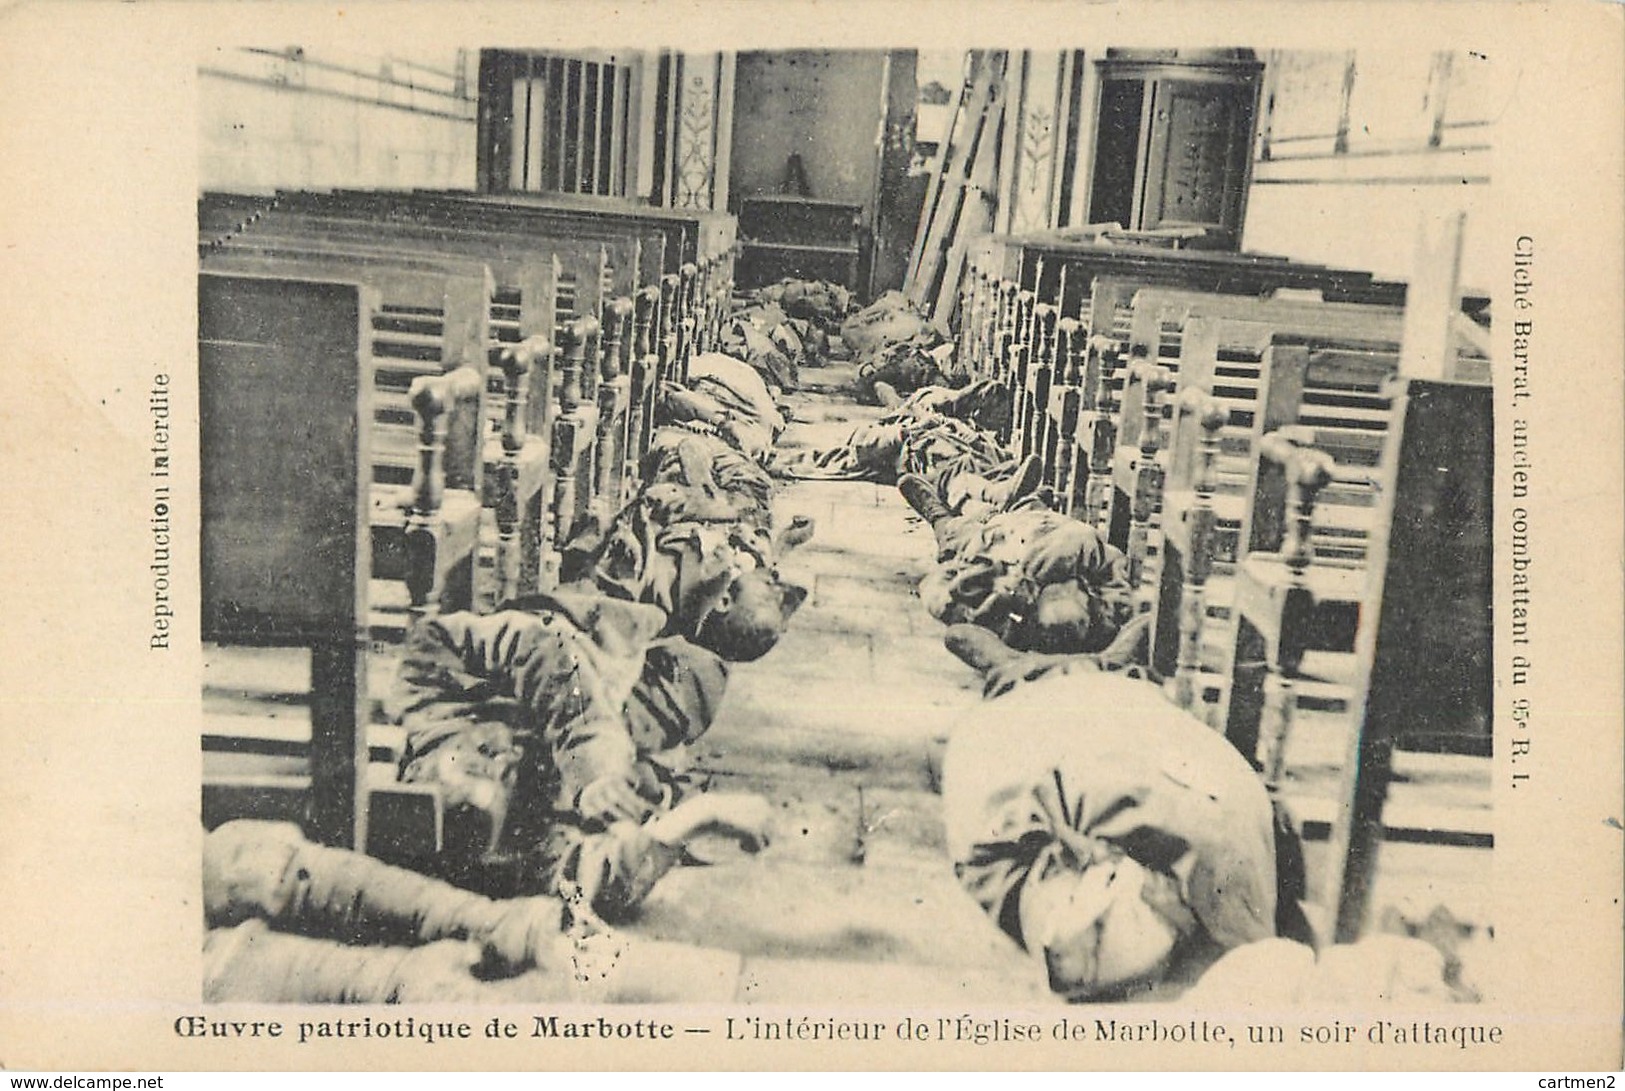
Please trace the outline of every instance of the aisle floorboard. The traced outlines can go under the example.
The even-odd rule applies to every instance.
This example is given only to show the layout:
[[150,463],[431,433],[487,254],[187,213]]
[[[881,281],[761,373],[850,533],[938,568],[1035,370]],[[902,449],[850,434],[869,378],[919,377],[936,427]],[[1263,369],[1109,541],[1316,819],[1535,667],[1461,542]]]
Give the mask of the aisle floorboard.
[[[787,578],[808,588],[809,596],[781,643],[764,660],[735,668],[722,712],[696,751],[716,790],[755,790],[773,799],[777,825],[775,843],[753,858],[723,846],[701,845],[713,866],[680,869],[660,881],[632,932],[733,950],[743,956],[736,999],[763,1002],[1007,1003],[1050,1002],[1030,963],[999,935],[958,887],[946,857],[932,760],[953,714],[980,701],[978,679],[943,648],[940,624],[928,616],[913,590],[933,552],[931,535],[892,487],[860,482],[789,482],[775,501],[780,523],[802,513],[816,519],[816,535],[780,566]],[[819,446],[840,441],[857,421],[879,415],[839,391],[850,384],[850,367],[802,372],[806,390],[790,397],[796,416],[780,447]]]

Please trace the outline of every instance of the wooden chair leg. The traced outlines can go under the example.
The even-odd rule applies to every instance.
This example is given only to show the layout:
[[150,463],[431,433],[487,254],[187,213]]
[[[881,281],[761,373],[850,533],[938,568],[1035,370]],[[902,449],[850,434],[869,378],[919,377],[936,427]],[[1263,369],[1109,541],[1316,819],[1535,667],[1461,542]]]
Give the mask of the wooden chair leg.
[[[1229,413],[1215,400],[1192,389],[1185,392],[1184,401],[1195,403],[1194,421],[1201,430],[1194,479],[1193,499],[1186,517],[1188,521],[1187,546],[1189,555],[1184,559],[1178,621],[1179,636],[1174,688],[1176,701],[1181,707],[1190,708],[1197,702],[1196,683],[1201,667],[1202,641],[1206,618],[1206,584],[1213,566],[1214,524],[1213,497],[1218,485],[1214,477],[1219,443],[1219,431],[1228,420]],[[1165,549],[1164,564],[1170,563]]]
[[1231,679],[1224,711],[1224,727],[1226,736],[1239,753],[1249,761],[1256,763],[1263,704],[1263,687],[1269,650],[1264,634],[1244,612],[1237,616],[1236,631],[1231,660]]
[[309,831],[314,840],[337,847],[358,848],[367,845],[367,793],[366,774],[369,757],[366,727],[372,717],[367,682],[367,650],[358,633],[314,644],[311,650],[311,744],[310,763],[312,772]]
[[1130,584],[1137,597],[1142,584],[1148,557],[1150,537],[1162,496],[1163,472],[1159,460],[1162,405],[1160,394],[1171,387],[1171,378],[1166,368],[1140,361],[1130,369],[1142,388],[1143,421],[1141,429],[1138,465],[1135,476],[1134,495],[1129,499],[1127,549]]
[[1295,672],[1284,669],[1277,656],[1272,656],[1266,663],[1266,671],[1263,683],[1263,697],[1259,731],[1259,761],[1265,786],[1273,790],[1279,786],[1284,768],[1284,757],[1286,741],[1290,733],[1296,696]]
[[[419,422],[418,463],[415,471],[412,503],[407,517],[404,535],[408,566],[406,581],[410,598],[411,613],[414,619],[439,612],[446,589],[445,559],[446,531],[443,508],[445,496],[445,452],[450,419],[458,401],[477,399],[484,385],[484,376],[472,367],[463,367],[443,375],[421,376],[413,381],[409,398]],[[472,574],[466,586],[457,588],[459,594],[472,592]]]
[[1328,902],[1335,907],[1334,942],[1349,943],[1357,941],[1363,932],[1380,844],[1384,836],[1383,811],[1391,775],[1393,740],[1356,729],[1353,733],[1343,776],[1343,793],[1331,843],[1331,867],[1328,874]]

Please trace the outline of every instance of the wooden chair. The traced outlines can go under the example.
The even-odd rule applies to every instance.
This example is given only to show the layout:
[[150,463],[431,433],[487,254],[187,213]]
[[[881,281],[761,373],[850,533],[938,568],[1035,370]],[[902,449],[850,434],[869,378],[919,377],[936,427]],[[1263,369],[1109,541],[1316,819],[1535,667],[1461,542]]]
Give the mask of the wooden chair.
[[[493,286],[485,268],[449,273],[424,266],[407,268],[368,258],[311,252],[252,253],[239,248],[218,251],[205,258],[205,269],[312,278],[349,276],[376,289],[380,302],[370,317],[370,379],[374,387],[370,422],[372,463],[371,516],[375,579],[406,583],[410,614],[434,612],[448,591],[458,602],[472,602],[485,466],[481,446],[484,382],[482,368],[488,334],[486,304]],[[384,633],[406,623],[381,612],[374,620]],[[416,549],[431,561],[419,564],[407,555]]]
[[[1116,439],[1110,462],[1112,483],[1101,525],[1111,543],[1129,552],[1132,571],[1153,576],[1162,556],[1162,491],[1166,438],[1165,420],[1173,395],[1188,381],[1209,387],[1222,366],[1225,387],[1245,392],[1247,360],[1257,361],[1263,350],[1255,346],[1280,336],[1302,336],[1325,344],[1346,338],[1351,344],[1392,348],[1397,344],[1402,316],[1398,308],[1294,299],[1262,299],[1159,289],[1140,290],[1126,313],[1114,302],[1112,311],[1118,332],[1128,326],[1127,353],[1132,365],[1120,371],[1125,376],[1114,415],[1096,431]],[[1233,322],[1221,327],[1208,320],[1220,317]]]
[[[317,277],[347,275],[377,288],[382,301],[374,322],[373,356],[379,388],[375,447],[379,461],[387,465],[380,479],[397,486],[408,485],[416,468],[417,442],[406,386],[413,376],[484,362],[488,376],[482,460],[482,533],[493,533],[491,585],[475,596],[477,602],[495,601],[542,586],[544,562],[552,551],[550,461],[552,353],[544,331],[553,323],[552,271],[505,295],[497,291],[488,268],[478,262],[420,256],[359,254],[313,243],[303,247],[259,244],[242,238],[210,250],[203,259],[205,269],[272,272]],[[504,368],[503,360],[522,360],[529,371],[516,379]],[[442,341],[437,360],[431,342],[438,335]],[[509,526],[510,508],[520,522]],[[529,341],[518,355],[521,335]]]
[[638,280],[617,283],[612,291],[623,296],[658,284],[662,276],[677,276],[678,291],[671,310],[673,325],[685,329],[684,352],[711,351],[718,343],[733,291],[733,264],[738,248],[736,219],[730,215],[689,210],[655,208],[626,201],[573,195],[498,194],[419,190],[409,194],[339,191],[358,200],[386,200],[414,215],[452,216],[455,222],[519,225],[525,231],[562,232],[578,237],[611,237],[633,233],[641,240]]
[[[443,806],[433,790],[393,784],[393,765],[373,761],[366,734],[372,708],[368,691],[369,591],[374,554],[371,526],[371,429],[357,426],[371,416],[373,396],[369,348],[378,301],[372,291],[358,285],[287,278],[203,273],[199,280],[199,348],[202,638],[214,644],[309,649],[309,732],[293,756],[276,757],[278,738],[269,739],[271,753],[206,754],[201,815],[207,828],[239,816],[295,820],[318,840],[395,857],[433,851],[442,828]],[[288,422],[297,422],[300,442],[288,442]],[[419,388],[448,383],[444,377],[424,377]]]
[[[1188,361],[1188,383],[1178,399],[1167,457],[1150,658],[1154,675],[1176,679],[1177,698],[1224,707],[1232,679],[1233,571],[1249,551],[1278,547],[1284,521],[1285,487],[1278,473],[1258,463],[1259,445],[1278,429],[1302,427],[1336,463],[1337,481],[1326,486],[1323,522],[1312,539],[1316,555],[1338,564],[1360,564],[1370,535],[1371,482],[1391,407],[1382,389],[1399,364],[1395,343],[1308,345],[1302,341],[1281,341],[1258,354],[1258,338],[1305,337],[1302,327],[1282,334],[1248,324],[1230,324],[1241,361],[1229,361],[1230,350]],[[1263,353],[1263,370],[1252,361]],[[1384,337],[1381,326],[1369,333]]]
[[[552,342],[561,346],[566,342],[566,327],[578,317],[591,317],[590,333],[575,338],[583,358],[575,363],[573,396],[596,405],[600,396],[598,337],[599,316],[610,297],[606,288],[617,283],[602,242],[515,234],[391,220],[375,223],[359,219],[351,207],[329,212],[286,196],[239,232],[239,238],[263,245],[289,241],[308,246],[313,238],[326,245],[390,260],[406,257],[479,259],[489,261],[498,283],[494,299],[537,299],[536,289],[523,287],[542,279],[553,286]],[[545,409],[528,413],[533,433],[551,432],[550,441],[565,437],[571,449],[553,451],[551,459],[555,473],[562,465],[590,475],[598,460],[573,448],[581,441],[582,413],[572,408],[569,426],[548,428]],[[553,525],[539,532],[552,544],[563,540],[595,498],[597,476],[577,478],[564,502],[552,498]],[[531,306],[521,307],[521,327],[501,330],[502,339],[508,344],[546,329]],[[236,213],[217,209],[210,194],[203,203],[218,228]],[[550,393],[545,384],[532,384],[532,390],[562,400],[562,389]],[[537,550],[544,565],[557,554],[549,544]],[[533,472],[521,475],[521,481],[544,481],[545,475]],[[492,429],[492,451],[496,454],[499,429]],[[537,511],[537,504],[525,503],[521,510]],[[529,572],[522,572],[522,582],[529,583]],[[551,281],[537,273],[551,273]],[[563,409],[553,415],[562,420]]]
[[[1379,844],[1393,827],[1384,812],[1396,750],[1423,749],[1488,756],[1492,736],[1493,394],[1487,383],[1405,380],[1395,385],[1393,422],[1383,454],[1378,520],[1386,532],[1374,538],[1366,565],[1366,586],[1348,716],[1351,726],[1333,835],[1327,901],[1336,908],[1334,938],[1348,942],[1363,932]],[[1491,839],[1485,831],[1438,827],[1419,832],[1433,843],[1489,846]]]
[[[1487,754],[1492,690],[1490,650],[1492,391],[1483,384],[1397,379],[1392,387],[1393,417],[1381,454],[1374,524],[1364,564],[1317,559],[1312,537],[1322,495],[1339,477],[1334,461],[1308,444],[1308,431],[1273,433],[1260,452],[1286,485],[1286,527],[1278,549],[1251,553],[1237,574],[1235,677],[1225,728],[1229,739],[1258,763],[1267,782],[1282,788],[1298,690],[1311,656],[1346,688],[1346,750],[1333,825],[1327,901],[1335,910],[1334,936],[1341,943],[1358,938],[1363,926],[1378,845],[1385,833],[1384,807],[1395,749],[1423,747]],[[1488,843],[1481,832],[1432,828],[1408,831],[1409,839],[1452,844]],[[1260,663],[1262,679],[1244,681],[1244,668]]]

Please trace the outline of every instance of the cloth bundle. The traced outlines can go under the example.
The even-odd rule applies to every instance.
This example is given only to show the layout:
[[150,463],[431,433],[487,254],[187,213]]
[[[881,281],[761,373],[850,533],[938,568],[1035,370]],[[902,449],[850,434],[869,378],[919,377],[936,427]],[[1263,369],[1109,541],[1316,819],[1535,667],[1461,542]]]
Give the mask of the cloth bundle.
[[656,414],[657,423],[694,424],[710,430],[761,464],[767,462],[775,441],[787,425],[759,371],[734,357],[721,353],[704,353],[690,360],[687,384],[664,384]]
[[852,294],[846,287],[828,281],[787,278],[757,291],[755,295],[756,302],[777,304],[792,319],[805,320],[826,334],[838,331],[843,321],[852,310]]
[[900,291],[888,291],[869,305],[845,320],[839,329],[845,346],[860,360],[885,345],[906,342],[928,334],[934,334],[941,339],[925,317],[919,314]]
[[1039,961],[1052,989],[1071,998],[1107,999],[1135,995],[1194,961],[1204,964],[1219,952],[1270,939],[1277,934],[1277,899],[1298,894],[1278,886],[1276,817],[1270,798],[1253,770],[1228,741],[1164,699],[1155,687],[1121,674],[1076,669],[1048,674],[972,710],[953,728],[943,764],[943,801],[948,851],[961,884],[1000,928]]

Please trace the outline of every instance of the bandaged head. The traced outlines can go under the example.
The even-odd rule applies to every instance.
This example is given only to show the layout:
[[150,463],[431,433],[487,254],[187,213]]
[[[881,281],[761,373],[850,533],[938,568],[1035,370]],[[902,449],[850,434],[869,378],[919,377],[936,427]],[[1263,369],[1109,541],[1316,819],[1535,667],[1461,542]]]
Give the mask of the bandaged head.
[[1030,878],[1022,895],[1020,912],[1023,935],[1028,950],[1044,962],[1051,990],[1074,999],[1101,998],[1119,995],[1138,984],[1154,981],[1164,971],[1180,941],[1199,928],[1194,917],[1182,906],[1173,877],[1150,871],[1127,856],[1114,853],[1081,869],[1056,865]]

